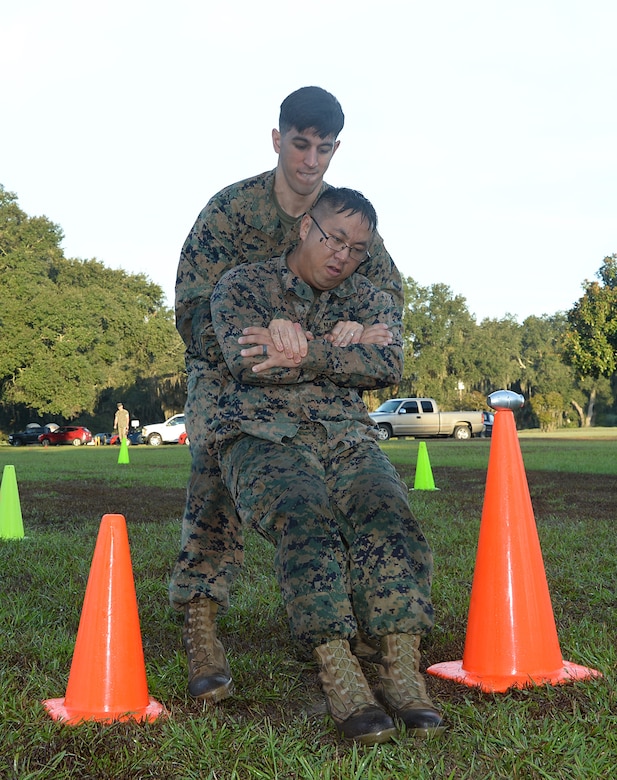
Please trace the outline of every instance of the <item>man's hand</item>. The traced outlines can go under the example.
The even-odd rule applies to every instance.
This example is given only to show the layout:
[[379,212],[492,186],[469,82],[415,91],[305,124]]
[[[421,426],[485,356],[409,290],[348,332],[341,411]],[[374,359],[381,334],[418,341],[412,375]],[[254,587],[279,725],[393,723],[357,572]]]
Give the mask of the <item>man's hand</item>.
[[352,321],[339,321],[334,327],[330,333],[325,336],[325,339],[330,342],[334,346],[348,346],[351,344],[360,342],[364,328],[360,323]]
[[301,325],[288,320],[276,319],[271,322],[268,328],[253,326],[243,329],[243,334],[238,340],[241,345],[248,344],[255,345],[242,350],[240,354],[244,357],[266,357],[268,358],[253,367],[253,371],[258,373],[273,367],[297,367],[308,353],[308,342],[314,338],[311,332],[303,330]]
[[379,323],[365,327],[359,323],[351,321],[339,321],[334,327],[331,332],[324,338],[335,346],[348,346],[352,344],[380,345],[386,346],[392,343],[393,339],[393,335],[386,324]]

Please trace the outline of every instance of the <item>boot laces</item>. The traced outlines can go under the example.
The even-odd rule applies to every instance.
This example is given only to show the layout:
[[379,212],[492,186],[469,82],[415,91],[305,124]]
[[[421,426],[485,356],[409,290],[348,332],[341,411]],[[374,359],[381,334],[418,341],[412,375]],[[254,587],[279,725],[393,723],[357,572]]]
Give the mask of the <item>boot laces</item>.
[[220,668],[220,657],[223,650],[222,645],[216,635],[216,625],[211,613],[210,606],[206,598],[197,598],[188,604],[188,620],[185,626],[184,639],[186,650],[195,668],[211,667]]

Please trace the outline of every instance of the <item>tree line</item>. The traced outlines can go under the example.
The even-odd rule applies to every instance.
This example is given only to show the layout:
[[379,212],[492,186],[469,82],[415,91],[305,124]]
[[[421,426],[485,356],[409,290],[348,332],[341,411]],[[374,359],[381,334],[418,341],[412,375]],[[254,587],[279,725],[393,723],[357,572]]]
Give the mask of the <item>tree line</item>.
[[[119,399],[143,423],[161,420],[183,409],[186,389],[182,343],[175,329],[173,311],[165,306],[163,290],[144,275],[109,269],[98,261],[66,258],[61,247],[63,230],[45,217],[30,217],[19,207],[16,195],[0,188],[0,431],[9,432],[32,422],[76,422],[97,430],[109,429]],[[516,418],[519,426],[551,429],[566,425],[616,424],[617,254],[605,258],[594,281],[583,282],[583,295],[570,311],[528,318],[520,325],[512,315],[477,322],[468,310],[465,299],[440,282],[423,288],[410,277],[404,279],[405,297],[404,321],[405,357],[404,377],[398,387],[367,394],[369,408],[394,395],[435,397],[443,408],[486,408],[486,396],[495,389],[511,389],[524,395],[527,402]]]

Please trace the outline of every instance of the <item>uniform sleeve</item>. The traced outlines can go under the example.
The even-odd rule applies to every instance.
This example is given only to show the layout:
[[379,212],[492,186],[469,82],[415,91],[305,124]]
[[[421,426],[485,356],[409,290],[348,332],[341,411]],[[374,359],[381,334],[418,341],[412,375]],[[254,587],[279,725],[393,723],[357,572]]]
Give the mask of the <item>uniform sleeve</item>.
[[376,289],[372,285],[361,283],[355,297],[354,309],[349,313],[349,319],[359,322],[366,327],[378,323],[387,324],[393,334],[393,343],[387,346],[354,344],[346,347],[337,347],[324,340],[318,339],[308,345],[308,355],[302,365],[303,370],[325,377],[335,384],[342,387],[353,387],[359,390],[374,389],[400,383],[403,367],[402,328],[400,311],[389,294]]
[[236,381],[252,385],[295,384],[328,380],[340,386],[368,389],[382,387],[398,383],[402,374],[403,358],[400,315],[389,294],[377,290],[367,283],[354,299],[361,302],[350,314],[350,318],[368,325],[386,322],[394,332],[394,344],[389,346],[367,345],[354,345],[347,347],[337,347],[320,338],[308,343],[308,355],[298,368],[274,368],[256,375],[251,369],[262,357],[245,358],[241,356],[242,346],[237,343],[243,329],[251,325],[268,326],[273,317],[268,286],[262,275],[248,275],[245,266],[243,274],[231,270],[217,285],[212,297],[212,318],[215,332],[226,363]]
[[233,239],[239,229],[229,204],[219,194],[210,201],[199,215],[182,248],[179,263],[176,284],[176,326],[185,344],[189,354],[199,354],[200,338],[211,330],[210,297],[217,282],[228,269],[237,264],[236,251]]
[[400,273],[393,260],[385,247],[382,237],[376,231],[370,249],[370,258],[359,266],[358,272],[368,278],[377,289],[387,293],[391,296],[400,313],[402,314],[404,303],[403,285]]

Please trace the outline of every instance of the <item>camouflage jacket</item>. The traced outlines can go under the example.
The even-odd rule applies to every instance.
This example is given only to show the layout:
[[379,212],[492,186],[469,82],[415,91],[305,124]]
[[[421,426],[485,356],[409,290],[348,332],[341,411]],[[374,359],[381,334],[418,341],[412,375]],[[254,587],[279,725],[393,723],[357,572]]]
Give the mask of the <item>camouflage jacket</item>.
[[[186,346],[187,358],[202,357],[216,342],[212,329],[210,311],[210,298],[215,285],[226,271],[243,263],[260,262],[279,255],[291,244],[297,242],[300,219],[285,235],[272,197],[275,174],[273,170],[234,184],[222,190],[211,199],[199,215],[181,250],[176,285],[176,326]],[[399,272],[387,251],[380,236],[376,233],[370,250],[371,258],[361,265],[361,270],[378,288],[391,294],[401,309],[403,305],[402,283]],[[324,183],[323,188],[330,186]]]
[[[214,427],[218,441],[243,433],[279,442],[285,437],[293,437],[303,422],[318,422],[326,428],[330,445],[334,447],[343,442],[349,445],[374,435],[373,426],[360,395],[362,389],[388,386],[401,380],[403,361],[401,315],[391,296],[379,290],[363,275],[355,273],[336,288],[315,297],[310,286],[289,270],[284,255],[262,263],[246,265],[228,272],[217,285],[211,299],[213,325],[229,374],[220,398]],[[256,374],[250,369],[263,357],[247,358],[241,356],[238,341],[243,329],[251,324],[266,328],[275,317],[292,320],[313,333],[315,340],[309,342],[307,356],[297,368],[275,368]],[[334,346],[323,338],[339,320],[354,320],[366,325],[387,323],[395,336],[391,346],[368,345]]]

